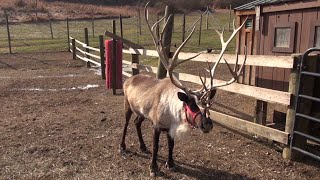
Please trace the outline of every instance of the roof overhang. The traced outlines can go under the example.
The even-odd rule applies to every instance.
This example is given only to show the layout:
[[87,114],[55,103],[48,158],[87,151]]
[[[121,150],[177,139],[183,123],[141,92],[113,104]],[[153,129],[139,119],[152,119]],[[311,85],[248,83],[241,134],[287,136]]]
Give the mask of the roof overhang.
[[[283,11],[296,10],[301,9],[316,8],[320,8],[320,0],[316,0],[312,1],[293,1],[281,2],[271,4],[259,5],[258,5],[254,7],[256,8],[259,6],[261,7],[261,14],[266,13]],[[253,8],[251,9],[244,9],[240,10],[234,9],[234,11],[237,16],[248,15],[252,15],[256,14],[255,9]]]
[[310,1],[306,2],[300,1],[291,2],[280,4],[275,4],[263,6],[261,6],[261,12],[264,13],[274,12],[285,11],[301,9],[315,8],[319,8],[320,6],[320,0],[316,0],[318,1]]

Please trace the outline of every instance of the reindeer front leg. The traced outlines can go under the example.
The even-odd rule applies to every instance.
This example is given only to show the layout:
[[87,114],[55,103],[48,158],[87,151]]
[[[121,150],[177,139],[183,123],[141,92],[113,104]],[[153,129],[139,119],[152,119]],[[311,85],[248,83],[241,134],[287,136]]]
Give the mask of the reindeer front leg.
[[168,130],[167,132],[168,148],[168,159],[165,166],[167,166],[165,167],[171,170],[173,170],[175,166],[173,158],[173,152],[174,144],[174,140],[170,135]]
[[158,171],[158,166],[156,160],[157,162],[157,156],[159,145],[159,139],[161,131],[160,128],[156,127],[154,127],[153,130],[153,147],[152,158],[150,168],[150,176],[155,177],[153,176],[157,176],[156,175],[159,170]]

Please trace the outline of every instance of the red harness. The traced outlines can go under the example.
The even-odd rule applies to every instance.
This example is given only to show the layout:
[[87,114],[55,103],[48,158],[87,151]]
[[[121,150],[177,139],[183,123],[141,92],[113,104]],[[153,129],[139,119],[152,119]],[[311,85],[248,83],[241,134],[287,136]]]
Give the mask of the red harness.
[[[184,104],[184,105],[186,120],[191,127],[194,128],[198,128],[196,124],[195,119],[200,113],[201,115],[201,111],[200,110],[196,112],[193,112],[187,104]],[[187,114],[190,114],[192,117],[192,121],[190,122],[187,116]]]

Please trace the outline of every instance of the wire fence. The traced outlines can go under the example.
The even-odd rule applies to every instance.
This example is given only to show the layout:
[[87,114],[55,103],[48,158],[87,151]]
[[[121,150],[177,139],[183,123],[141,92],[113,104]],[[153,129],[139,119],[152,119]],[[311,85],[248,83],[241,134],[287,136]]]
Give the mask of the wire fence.
[[[95,18],[84,20],[49,21],[43,22],[21,23],[9,23],[13,19],[8,15],[8,26],[5,24],[0,24],[0,53],[9,53],[9,43],[10,43],[12,53],[31,52],[64,51],[68,51],[68,35],[73,37],[82,41],[84,40],[84,28],[87,28],[89,33],[89,41],[91,46],[98,46],[98,36],[103,34],[107,30],[112,32],[112,19],[95,19]],[[188,30],[197,19],[202,15],[202,30],[200,31],[199,22],[197,25],[196,30],[189,42],[185,47],[186,51],[198,51],[206,49],[204,48],[220,49],[220,41],[213,28],[227,27],[230,22],[230,18],[228,18],[228,13],[215,13],[211,15],[208,13],[204,15],[203,12],[197,12],[195,13],[190,13],[185,15],[185,25],[186,37],[188,34]],[[123,18],[122,23],[122,30],[124,38],[148,48],[153,48],[153,43],[150,37],[150,33],[147,28],[143,15],[142,14],[139,23],[139,15],[128,18]],[[174,24],[172,41],[172,45],[178,45],[182,42],[183,28],[183,14],[176,14],[174,18]],[[121,31],[119,20],[117,18],[116,31],[119,36]],[[149,17],[152,24],[158,19],[157,15],[150,15]],[[229,48],[234,49],[235,45],[233,45]],[[228,36],[230,32],[226,32],[226,36]],[[201,32],[201,39],[199,40],[200,34]]]

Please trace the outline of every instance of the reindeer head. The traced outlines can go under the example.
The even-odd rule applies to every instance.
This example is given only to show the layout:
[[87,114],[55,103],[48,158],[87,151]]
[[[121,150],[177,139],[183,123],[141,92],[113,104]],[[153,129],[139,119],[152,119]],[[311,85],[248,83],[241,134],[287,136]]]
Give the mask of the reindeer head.
[[[205,72],[202,78],[199,72],[199,77],[202,83],[202,88],[198,90],[193,90],[184,85],[173,73],[174,68],[175,68],[180,64],[190,60],[200,55],[200,53],[194,56],[187,59],[178,59],[178,55],[182,49],[191,37],[195,30],[196,24],[199,20],[199,18],[194,24],[189,35],[188,36],[175,51],[170,61],[169,57],[165,50],[166,48],[163,43],[163,38],[164,32],[172,15],[171,15],[165,20],[165,16],[155,23],[154,25],[150,26],[148,19],[148,2],[145,7],[145,17],[146,23],[150,32],[156,49],[159,55],[161,61],[168,73],[170,79],[173,85],[182,90],[184,92],[178,92],[177,95],[180,100],[184,102],[184,107],[187,121],[192,127],[200,129],[202,132],[206,133],[210,131],[213,126],[209,110],[213,103],[213,99],[216,93],[217,88],[231,84],[237,80],[244,66],[247,57],[247,53],[245,53],[245,58],[243,63],[237,72],[238,62],[238,52],[237,55],[236,63],[233,70],[225,59],[224,60],[228,67],[230,72],[233,76],[230,81],[219,84],[214,84],[214,77],[217,66],[220,62],[227,47],[233,38],[243,26],[245,22],[239,27],[235,30],[235,24],[233,21],[233,32],[229,39],[225,43],[223,36],[224,30],[220,32],[216,30],[220,38],[222,46],[222,49],[214,66],[211,68],[209,61],[208,63],[208,69],[206,69],[210,75],[210,83],[206,84],[206,77]],[[158,27],[161,21],[165,21],[162,31],[161,32],[157,32]],[[202,105],[202,108],[198,107]]]

